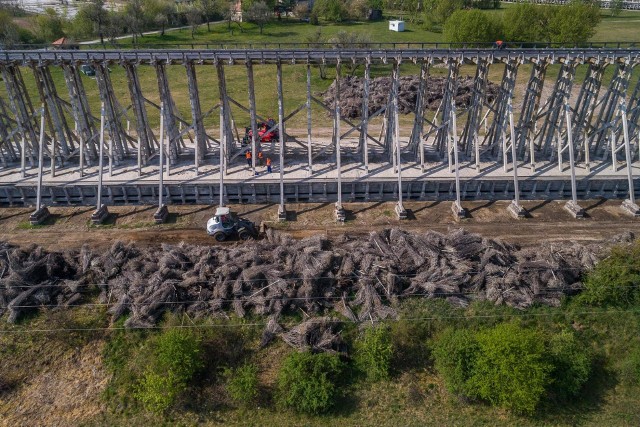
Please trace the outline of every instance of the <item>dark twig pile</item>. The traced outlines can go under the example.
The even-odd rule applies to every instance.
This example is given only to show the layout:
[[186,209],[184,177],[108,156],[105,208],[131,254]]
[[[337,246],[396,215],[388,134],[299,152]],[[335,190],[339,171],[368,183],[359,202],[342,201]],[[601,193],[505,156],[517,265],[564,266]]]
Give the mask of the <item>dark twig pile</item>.
[[[340,100],[341,116],[349,118],[360,117],[362,113],[363,79],[359,77],[349,77],[340,78]],[[417,95],[419,88],[419,76],[413,75],[411,76],[400,76],[398,83],[398,107],[401,114],[415,113]],[[392,82],[390,77],[379,77],[371,80],[369,96],[369,115],[373,114],[388,103]],[[430,110],[436,110],[442,101],[447,81],[446,77],[429,77],[427,81],[426,96],[426,108]],[[468,108],[471,101],[474,79],[470,76],[458,78],[455,100],[457,108]],[[499,90],[499,85],[489,82],[486,89],[486,102],[492,102]],[[325,105],[332,106],[334,101],[335,82],[322,94]]]
[[[581,288],[580,278],[583,272],[593,267],[604,254],[604,246],[572,243],[544,243],[536,247],[522,248],[458,230],[445,234],[434,232],[418,234],[393,229],[372,233],[367,237],[341,237],[331,241],[318,235],[301,241],[269,230],[265,239],[251,243],[223,246],[164,245],[160,248],[142,248],[119,242],[100,255],[87,248],[63,253],[47,252],[36,246],[22,249],[0,242],[0,316],[13,323],[25,312],[43,307],[55,309],[92,302],[107,305],[113,321],[127,315],[126,327],[152,327],[166,311],[181,311],[193,318],[234,314],[241,317],[248,313],[268,317],[267,326],[263,334],[263,346],[279,335],[294,347],[328,351],[339,349],[340,339],[328,314],[338,313],[350,321],[371,322],[396,316],[395,300],[408,297],[444,298],[456,305],[465,306],[473,299],[485,299],[495,303],[524,309],[534,303],[558,305],[563,295],[575,293]],[[280,315],[298,313],[308,320],[288,331],[279,324]]]

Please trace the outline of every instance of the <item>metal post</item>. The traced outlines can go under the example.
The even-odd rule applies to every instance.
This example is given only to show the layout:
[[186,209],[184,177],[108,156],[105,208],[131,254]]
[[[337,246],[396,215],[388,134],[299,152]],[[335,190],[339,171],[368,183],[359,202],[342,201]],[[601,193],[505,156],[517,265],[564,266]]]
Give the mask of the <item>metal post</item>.
[[617,171],[617,155],[615,137],[615,133],[612,125],[610,129],[611,130],[610,135],[610,142],[612,161],[612,168],[614,172]]
[[284,103],[283,98],[282,75],[282,66],[279,60],[276,65],[277,67],[277,81],[278,103],[278,116],[279,124],[278,122],[279,138],[279,173],[280,195],[280,204],[278,212],[278,216],[279,220],[286,220],[285,200],[284,191],[284,152],[285,147],[284,142]]
[[312,139],[311,135],[312,123],[311,100],[311,68],[310,64],[307,64],[307,122],[307,134],[308,156],[308,172],[310,177],[313,173],[312,158]]
[[101,105],[100,127],[99,150],[99,154],[98,179],[97,200],[97,204],[96,209],[100,209],[102,202],[102,189],[103,167],[104,134],[105,122],[105,108],[104,101]]
[[40,211],[42,206],[41,201],[41,193],[43,169],[44,153],[45,122],[45,115],[44,104],[43,104],[40,111],[41,115],[40,132],[39,138],[38,169],[38,183],[37,187],[36,208],[36,212]]
[[161,105],[160,120],[160,124],[159,159],[159,209],[161,209],[163,204],[163,185],[164,153],[164,141],[165,137],[164,120],[164,102],[162,102]]

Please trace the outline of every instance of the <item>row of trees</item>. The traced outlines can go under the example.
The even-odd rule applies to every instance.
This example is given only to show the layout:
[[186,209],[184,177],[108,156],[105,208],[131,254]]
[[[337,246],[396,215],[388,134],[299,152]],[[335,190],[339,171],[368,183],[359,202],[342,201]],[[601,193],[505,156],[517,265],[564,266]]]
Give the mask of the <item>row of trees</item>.
[[511,42],[544,42],[577,44],[584,43],[595,34],[596,28],[601,19],[600,10],[597,4],[577,0],[562,6],[537,5],[526,3],[521,3],[514,5],[506,10],[501,18],[475,10],[457,10],[445,21],[444,28],[445,39],[450,42],[464,42],[475,43],[492,42],[501,39]]
[[[73,19],[68,19],[51,8],[33,18],[33,32],[20,27],[13,22],[13,18],[22,11],[18,9],[0,9],[0,44],[7,46],[34,43],[47,43],[64,36],[77,40],[97,38],[103,43],[107,40],[113,41],[118,35],[131,34],[135,43],[144,31],[159,30],[163,36],[168,26],[190,26],[193,36],[198,26],[205,23],[210,32],[210,22],[214,20],[226,20],[230,27],[234,23],[236,0],[197,0],[184,9],[178,10],[174,0],[129,0],[121,10],[107,10],[104,0],[91,0],[82,5]],[[243,20],[256,23],[262,32],[263,28],[274,16],[275,0],[242,1],[243,13]],[[242,32],[241,24],[237,24]]]

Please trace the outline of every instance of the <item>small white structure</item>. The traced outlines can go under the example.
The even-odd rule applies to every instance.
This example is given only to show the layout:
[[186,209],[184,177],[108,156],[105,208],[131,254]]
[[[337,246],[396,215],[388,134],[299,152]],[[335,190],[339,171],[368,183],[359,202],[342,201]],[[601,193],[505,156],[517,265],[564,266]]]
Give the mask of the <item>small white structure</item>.
[[392,20],[394,21],[389,21],[389,30],[399,32],[403,32],[404,30],[405,22],[401,20]]

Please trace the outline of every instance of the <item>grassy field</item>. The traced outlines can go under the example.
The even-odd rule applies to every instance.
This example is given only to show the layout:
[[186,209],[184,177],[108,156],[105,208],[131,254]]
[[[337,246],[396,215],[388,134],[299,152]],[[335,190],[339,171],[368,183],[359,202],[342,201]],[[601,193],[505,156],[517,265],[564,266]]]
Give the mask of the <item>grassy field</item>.
[[[124,332],[99,330],[109,325],[109,314],[91,307],[70,309],[33,315],[14,326],[2,326],[13,333],[0,334],[0,373],[12,392],[0,393],[0,415],[9,423],[20,424],[19,407],[32,405],[44,410],[30,412],[40,425],[60,423],[90,425],[212,425],[398,426],[454,425],[465,426],[520,426],[553,425],[612,426],[635,425],[640,417],[640,385],[625,374],[626,358],[630,348],[637,343],[640,324],[637,312],[579,308],[571,304],[559,308],[535,307],[524,312],[483,303],[474,303],[466,309],[455,308],[444,301],[415,300],[402,303],[400,321],[391,323],[395,336],[410,338],[413,347],[411,356],[407,360],[407,350],[397,356],[394,373],[390,379],[373,383],[356,381],[349,385],[336,410],[325,416],[309,416],[276,409],[271,401],[276,374],[284,357],[293,350],[279,340],[265,348],[259,348],[261,327],[250,325],[264,321],[258,318],[195,321],[208,347],[207,359],[215,361],[200,377],[171,411],[161,415],[153,415],[141,409],[126,391],[136,379],[136,373],[112,377],[106,367],[136,363],[138,375],[144,368],[144,356],[147,339],[158,332]],[[532,417],[523,417],[479,402],[465,402],[447,392],[441,378],[434,370],[428,344],[432,337],[447,326],[474,328],[493,325],[519,317],[524,324],[549,334],[571,326],[589,342],[596,356],[596,366],[592,377],[578,398],[570,402],[547,400]],[[258,364],[262,394],[257,405],[249,410],[235,405],[226,395],[220,372],[225,366],[236,363],[240,353],[243,360]],[[57,393],[45,403],[38,399],[37,390],[55,383]],[[195,324],[187,317],[168,316],[163,325]],[[98,328],[94,331],[38,333],[37,329]],[[346,340],[353,338],[355,331],[353,325],[345,324],[341,332]],[[294,316],[282,322],[301,320]]]

